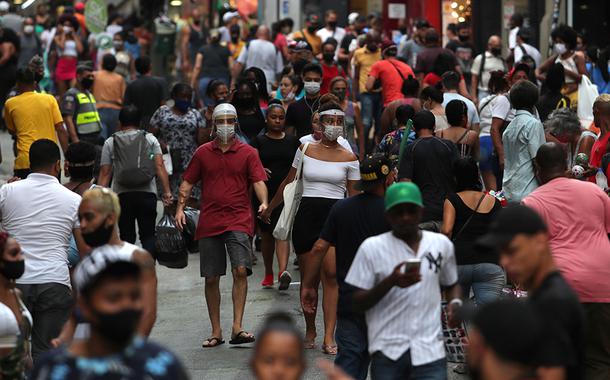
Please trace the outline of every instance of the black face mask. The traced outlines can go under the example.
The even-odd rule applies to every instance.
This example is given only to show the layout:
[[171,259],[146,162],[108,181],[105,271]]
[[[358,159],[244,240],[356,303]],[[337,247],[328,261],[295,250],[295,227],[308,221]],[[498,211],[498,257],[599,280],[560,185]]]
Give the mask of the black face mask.
[[378,50],[378,46],[376,44],[370,45],[367,44],[366,46],[369,51],[372,52],[376,52]]
[[295,74],[300,75],[305,65],[306,65],[310,62],[306,59],[299,59],[293,64],[293,68],[295,72]]
[[335,53],[323,53],[323,60],[328,63],[329,63],[333,62]]
[[103,313],[95,311],[94,314],[98,322],[92,323],[92,327],[102,335],[107,340],[119,346],[124,347],[129,343],[134,335],[142,314],[141,310],[130,309],[126,309],[115,313]]
[[93,85],[94,81],[94,79],[90,78],[83,78],[81,81],[81,83],[82,87],[86,89],[90,89]]
[[25,268],[25,263],[23,259],[19,261],[2,261],[2,265],[0,268],[0,272],[6,279],[11,280],[15,280],[19,278],[23,275]]
[[113,225],[106,227],[104,223],[93,231],[88,233],[82,232],[82,236],[87,245],[92,247],[96,247],[104,245],[108,243],[110,239],[115,226]]
[[34,75],[34,79],[36,83],[37,81],[37,83],[41,81],[44,77],[44,73],[35,72]]
[[337,26],[337,21],[330,21],[329,23],[328,21],[328,26],[333,29],[335,29]]
[[255,100],[253,97],[241,98],[243,97],[238,97],[234,99],[235,105],[235,106],[239,108],[252,108],[255,104]]
[[490,51],[492,55],[496,56],[500,56],[502,52],[501,48],[492,48]]
[[468,35],[458,35],[458,37],[461,42],[465,42],[469,40],[470,38],[470,36]]
[[307,27],[307,31],[310,33],[315,33],[318,28],[318,27],[314,25],[315,26],[309,26]]

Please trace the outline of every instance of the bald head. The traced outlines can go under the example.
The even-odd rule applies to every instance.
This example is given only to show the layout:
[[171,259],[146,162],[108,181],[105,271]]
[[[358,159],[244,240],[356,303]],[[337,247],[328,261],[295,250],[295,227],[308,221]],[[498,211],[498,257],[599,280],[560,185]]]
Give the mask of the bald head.
[[267,26],[263,25],[260,25],[257,30],[256,37],[259,39],[268,40],[268,42],[271,38],[270,30]]
[[488,49],[490,52],[498,49],[502,50],[502,42],[501,37],[500,37],[496,35],[492,35],[488,40]]
[[554,142],[549,142],[542,145],[538,150],[535,159],[536,169],[539,180],[542,184],[546,183],[555,178],[564,176],[566,169],[566,162],[567,158],[566,151],[563,146]]

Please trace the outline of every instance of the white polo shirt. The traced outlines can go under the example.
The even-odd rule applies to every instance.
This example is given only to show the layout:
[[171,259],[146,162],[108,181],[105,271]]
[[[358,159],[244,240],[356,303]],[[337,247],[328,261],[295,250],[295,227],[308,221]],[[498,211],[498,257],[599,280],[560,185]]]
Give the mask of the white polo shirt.
[[4,185],[0,189],[0,216],[3,229],[18,241],[25,255],[25,271],[22,277],[17,280],[17,284],[32,284],[59,283],[70,287],[70,280],[67,255],[70,239],[75,228],[80,228],[78,217],[78,209],[81,199],[79,195],[62,186],[55,177],[45,174],[33,173],[23,180]]
[[445,357],[441,323],[441,285],[448,286],[455,284],[458,279],[453,243],[444,235],[422,230],[422,237],[417,254],[404,242],[389,232],[366,239],[360,247],[346,278],[346,282],[361,289],[369,290],[388,277],[399,263],[416,257],[421,259],[421,282],[406,288],[394,287],[374,306],[365,312],[368,329],[369,351],[372,354],[379,351],[392,360],[396,360],[410,349],[411,361],[414,366],[427,364]]

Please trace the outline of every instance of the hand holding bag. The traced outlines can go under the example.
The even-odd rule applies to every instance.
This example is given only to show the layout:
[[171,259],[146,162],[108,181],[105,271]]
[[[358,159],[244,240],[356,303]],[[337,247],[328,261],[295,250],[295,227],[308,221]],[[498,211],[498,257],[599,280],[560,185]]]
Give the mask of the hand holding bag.
[[293,181],[285,186],[283,193],[284,205],[276,226],[273,232],[273,236],[277,239],[282,240],[287,240],[290,235],[294,221],[301,199],[303,191],[303,182],[301,176],[305,153],[308,147],[309,143],[306,143],[300,153],[301,157],[297,168],[295,177]]
[[599,95],[598,90],[596,85],[592,84],[588,77],[584,74],[578,87],[578,97],[577,114],[583,126],[588,127],[593,120],[593,104]]

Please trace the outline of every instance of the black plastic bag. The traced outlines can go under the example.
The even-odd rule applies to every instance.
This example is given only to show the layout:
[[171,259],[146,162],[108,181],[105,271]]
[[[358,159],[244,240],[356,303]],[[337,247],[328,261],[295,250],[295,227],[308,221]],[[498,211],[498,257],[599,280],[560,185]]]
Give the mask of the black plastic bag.
[[184,235],[186,242],[186,247],[190,253],[198,253],[198,243],[195,238],[200,212],[200,211],[194,208],[190,207],[185,207],[184,212],[186,219],[186,223],[183,230]]
[[155,248],[156,258],[159,263],[169,268],[174,268],[178,269],[186,267],[188,263],[188,253],[185,239],[182,233],[177,227],[174,219],[169,213],[165,212],[163,216],[156,226],[156,237]]

